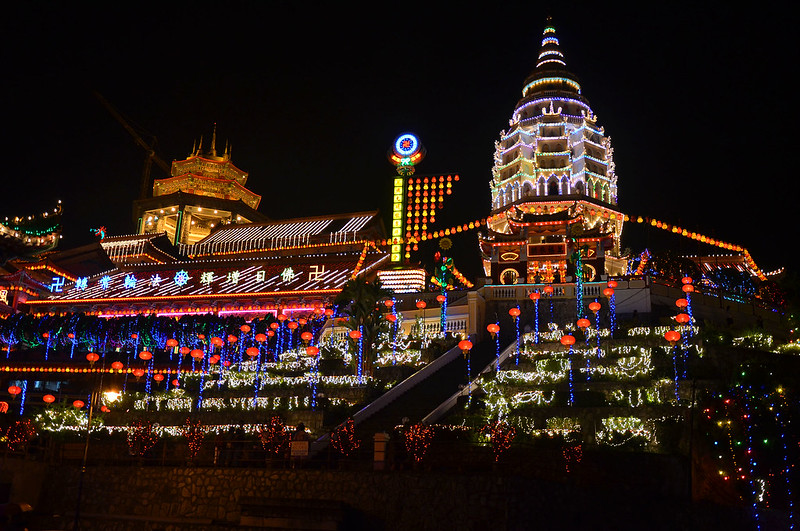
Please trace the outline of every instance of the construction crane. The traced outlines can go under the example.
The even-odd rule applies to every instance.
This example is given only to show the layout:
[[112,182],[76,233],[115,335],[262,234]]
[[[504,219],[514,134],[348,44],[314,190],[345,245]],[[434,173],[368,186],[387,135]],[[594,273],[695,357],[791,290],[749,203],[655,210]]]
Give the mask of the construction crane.
[[154,135],[152,143],[148,144],[141,136],[109,102],[98,92],[94,91],[94,95],[99,101],[109,112],[128,132],[133,138],[136,144],[145,150],[146,154],[142,175],[139,199],[146,199],[149,195],[151,188],[151,170],[153,163],[163,170],[166,176],[170,176],[171,166],[155,153],[156,138]]

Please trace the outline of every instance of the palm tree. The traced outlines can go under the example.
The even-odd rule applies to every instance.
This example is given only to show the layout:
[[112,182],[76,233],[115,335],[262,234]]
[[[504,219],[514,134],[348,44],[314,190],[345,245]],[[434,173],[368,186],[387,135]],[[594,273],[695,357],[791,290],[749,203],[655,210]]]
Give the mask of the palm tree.
[[336,305],[340,307],[341,314],[345,315],[347,319],[345,326],[352,330],[361,330],[362,336],[364,361],[366,370],[369,375],[373,374],[374,351],[373,344],[385,322],[378,306],[380,300],[391,296],[392,292],[382,287],[380,282],[377,278],[370,283],[360,276],[348,281],[334,301]]

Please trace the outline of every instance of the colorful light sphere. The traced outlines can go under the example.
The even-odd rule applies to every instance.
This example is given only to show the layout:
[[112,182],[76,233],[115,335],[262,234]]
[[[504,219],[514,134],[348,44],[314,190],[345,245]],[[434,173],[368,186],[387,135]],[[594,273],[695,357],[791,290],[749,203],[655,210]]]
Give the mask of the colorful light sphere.
[[416,303],[416,307],[419,309],[425,309],[427,305],[425,301],[421,300],[418,300]]
[[178,345],[178,341],[176,339],[172,338],[166,341],[166,346],[172,348],[176,347]]
[[393,314],[387,314],[386,318],[389,322],[393,323],[396,322],[397,318],[397,316]]
[[165,378],[163,374],[158,373],[154,375],[153,376],[153,380],[157,382],[162,382]]
[[514,318],[515,318],[519,317],[521,313],[521,310],[518,308],[514,307],[514,308],[509,309],[508,314]]
[[301,334],[301,340],[308,342],[312,340],[313,338],[313,334],[310,332],[306,331]]
[[116,361],[111,364],[111,368],[115,370],[122,370],[123,368],[123,363],[119,361]]
[[693,283],[693,279],[689,276],[686,276],[682,278],[681,282],[684,284],[691,284]]
[[47,394],[42,397],[42,399],[43,401],[48,404],[52,404],[55,400],[55,399],[54,395],[48,394]]
[[91,352],[86,355],[86,359],[92,364],[97,361],[99,360],[99,356],[97,353]]
[[545,294],[549,296],[553,295],[554,291],[554,289],[553,287],[548,285],[543,288],[544,295]]
[[691,318],[688,314],[684,313],[679,313],[675,318],[676,321],[681,324],[685,324],[689,322]]
[[77,409],[81,409],[85,407],[85,403],[81,400],[76,400],[71,404]]
[[670,330],[670,331],[665,332],[664,336],[667,341],[672,345],[678,344],[676,343],[680,340],[681,336],[679,332],[674,330]]
[[250,348],[246,349],[246,354],[249,356],[254,358],[254,357],[258,356],[260,351],[257,347],[248,347]]
[[139,353],[139,358],[146,361],[150,360],[153,356],[151,352],[147,351],[143,351]]
[[403,133],[394,141],[394,153],[402,158],[409,158],[418,153],[421,147],[419,139],[413,133]]
[[356,340],[361,338],[362,337],[362,333],[358,330],[353,330],[349,332],[349,337]]
[[688,305],[688,300],[684,298],[680,299],[676,299],[675,303],[678,308],[686,308]]
[[445,302],[446,300],[446,296],[442,294],[438,294],[436,298],[437,302],[438,302],[441,304]]
[[560,341],[562,345],[566,346],[570,346],[575,344],[576,340],[574,336],[570,335],[565,335],[561,337]]
[[609,280],[606,285],[610,288],[617,288],[618,286],[618,285],[617,281],[613,280]]
[[499,332],[500,331],[500,327],[496,323],[492,323],[488,325],[487,326],[487,331],[493,336]]
[[228,335],[227,339],[229,343],[234,343],[238,341],[238,338],[234,335]]
[[529,298],[534,301],[538,301],[541,297],[541,295],[538,291],[534,291],[529,294]]
[[190,353],[191,357],[195,359],[203,359],[204,355],[204,351],[200,349],[192,349]]
[[13,385],[8,388],[8,393],[15,397],[20,394],[22,390],[19,386]]
[[577,321],[577,326],[583,330],[588,329],[591,325],[589,319],[583,318],[582,318]]
[[614,294],[614,289],[612,288],[605,288],[603,291],[603,295],[607,297],[608,298],[612,297]]
[[319,352],[319,348],[315,346],[309,346],[306,348],[306,352],[308,356],[313,356],[311,357],[317,356]]
[[383,302],[383,303],[387,308],[391,308],[394,304],[394,300],[390,299],[388,299]]
[[685,293],[691,293],[695,291],[695,289],[693,285],[691,284],[684,284],[681,289]]
[[251,331],[251,327],[249,325],[245,324],[241,326],[240,327],[240,331],[244,333],[248,333]]
[[598,301],[594,301],[589,304],[589,309],[596,314],[601,309],[601,305]]
[[266,342],[267,341],[267,337],[265,334],[261,333],[257,334],[256,333],[255,339],[257,342],[262,343]]
[[473,346],[472,342],[468,340],[463,340],[458,343],[458,347],[464,352],[470,351]]
[[222,338],[218,337],[212,337],[210,341],[212,345],[220,347],[222,346],[224,342],[223,342]]
[[143,369],[139,368],[132,370],[132,374],[137,378],[138,378],[142,377],[145,373],[145,371]]

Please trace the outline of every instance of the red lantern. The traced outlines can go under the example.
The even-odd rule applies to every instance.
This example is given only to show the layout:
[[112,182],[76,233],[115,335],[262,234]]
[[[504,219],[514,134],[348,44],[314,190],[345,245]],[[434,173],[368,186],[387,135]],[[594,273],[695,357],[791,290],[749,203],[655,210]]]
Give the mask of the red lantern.
[[607,297],[607,298],[611,298],[614,294],[614,289],[612,288],[605,288],[603,291],[603,295]]
[[282,322],[283,321],[287,320],[288,318],[286,315],[281,313],[277,317],[278,320]]
[[48,332],[46,332],[42,334],[42,337],[46,339],[49,339],[50,335]]
[[180,383],[178,379],[173,379],[171,383],[174,387],[180,387]]
[[492,323],[487,326],[487,329],[492,336],[493,337],[499,332],[500,328],[496,323]]
[[70,339],[74,339],[75,337],[74,333],[68,333],[67,337]]
[[617,281],[613,280],[609,280],[607,283],[607,285],[608,287],[613,289],[618,287],[618,285]]
[[554,289],[553,287],[548,285],[543,288],[543,292],[547,295],[549,296],[553,295],[554,291]]
[[139,358],[146,361],[152,359],[152,353],[148,351],[143,351],[139,353]]
[[468,340],[463,340],[459,342],[458,347],[465,353],[469,351],[470,351],[473,346],[472,342]]
[[273,322],[270,324],[270,328],[274,330],[275,330],[279,327],[279,323],[275,322]]
[[585,318],[582,318],[577,321],[577,326],[583,330],[584,330],[591,326],[591,324],[589,320]]
[[445,302],[446,300],[446,296],[442,294],[438,294],[436,298],[437,302],[438,302],[441,304]]
[[81,409],[85,407],[85,403],[83,401],[79,400],[75,400],[73,403],[73,406],[78,409]]
[[246,351],[247,355],[254,358],[254,357],[258,356],[260,351],[257,347],[249,347]]
[[261,333],[257,334],[256,333],[255,339],[257,342],[262,343],[266,342],[267,341],[267,337],[265,334]]
[[206,336],[203,334],[198,334],[198,339],[201,341],[205,340]]
[[680,308],[684,308],[688,306],[688,300],[684,298],[682,299],[677,299],[675,302],[676,306]]
[[416,307],[419,309],[425,309],[427,305],[424,300],[418,300],[416,303]]
[[679,332],[674,330],[669,330],[671,331],[667,331],[664,335],[665,339],[672,345],[676,345],[679,340],[680,340],[681,336]]
[[331,317],[334,313],[333,309],[329,308],[328,308],[324,310],[324,315],[328,317]]
[[311,341],[313,338],[313,334],[310,332],[306,331],[301,334],[301,340],[307,342]]
[[685,293],[691,293],[695,291],[694,286],[691,284],[684,284],[682,287],[682,291]]
[[565,335],[561,337],[560,341],[562,345],[566,346],[570,346],[575,344],[575,337],[571,335]]
[[212,337],[210,341],[211,341],[211,344],[215,346],[220,347],[222,346],[224,342],[223,342],[222,338],[218,337]]
[[8,388],[9,395],[10,394],[15,397],[20,394],[22,390],[19,386],[13,385]]
[[45,403],[50,404],[54,402],[55,401],[55,397],[54,396],[50,394],[47,394],[43,396],[42,399]]
[[191,357],[198,360],[203,359],[204,355],[204,351],[200,349],[192,349],[190,353]]
[[515,307],[510,309],[509,310],[509,315],[516,319],[521,313],[520,309]]
[[301,326],[305,326],[307,323],[308,322],[307,319],[303,318],[299,318],[297,321]]
[[166,346],[172,348],[176,347],[178,345],[178,341],[173,338],[166,340]]
[[91,352],[86,355],[86,359],[92,364],[97,361],[99,360],[99,356],[97,353]]
[[164,379],[165,378],[163,374],[158,373],[153,376],[153,380],[154,380],[157,382],[162,382]]
[[232,335],[228,335],[227,339],[229,343],[234,343],[238,341],[238,339],[236,336]]
[[225,360],[221,362],[224,367],[229,367],[231,365],[231,361],[229,360]]
[[598,302],[594,301],[589,304],[589,309],[596,314],[600,310],[601,306],[602,305]]
[[386,317],[387,320],[392,323],[396,322],[397,318],[397,316],[393,314],[388,314]]
[[135,339],[134,340],[138,339],[138,334],[136,333],[132,333],[131,335],[131,339]]
[[109,413],[110,411],[110,410],[107,406],[103,405],[102,405],[100,409],[102,413]]
[[276,333],[272,330],[268,330],[266,333],[267,336],[269,337],[273,337],[275,334]]
[[692,284],[693,280],[691,277],[687,276],[686,276],[682,278],[682,283],[685,284]]
[[691,318],[688,314],[684,313],[680,313],[675,318],[677,322],[681,324],[685,324],[689,322]]
[[388,308],[391,308],[394,304],[394,300],[390,299],[388,299],[384,301],[384,305]]
[[191,351],[192,350],[188,347],[185,346],[180,348],[179,353],[183,356],[189,355]]
[[143,369],[139,368],[132,370],[133,375],[137,378],[137,379],[141,377],[145,374],[145,371]]
[[359,339],[362,337],[362,333],[358,330],[353,330],[349,332],[349,337],[355,340]]
[[215,355],[214,355],[209,358],[209,363],[213,365],[217,363],[219,361],[219,357]]
[[248,333],[251,331],[251,327],[249,325],[245,324],[240,327],[240,331],[244,333]]
[[119,370],[123,369],[123,363],[119,361],[116,361],[111,364],[111,368],[115,370]]
[[541,295],[538,291],[535,291],[529,294],[529,298],[534,301],[538,301],[540,299]]
[[308,356],[317,356],[319,352],[319,351],[318,347],[314,346],[309,346],[306,348],[306,352]]
[[287,323],[287,327],[291,330],[294,330],[298,328],[298,323],[294,321],[291,321]]

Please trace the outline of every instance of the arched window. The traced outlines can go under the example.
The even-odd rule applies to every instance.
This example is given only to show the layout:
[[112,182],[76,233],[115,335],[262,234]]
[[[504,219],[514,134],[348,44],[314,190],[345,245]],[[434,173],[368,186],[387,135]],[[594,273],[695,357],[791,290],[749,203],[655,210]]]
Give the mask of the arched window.
[[522,192],[522,197],[527,198],[532,197],[534,196],[532,184],[531,185],[530,181],[526,181],[523,185]]
[[546,195],[546,183],[543,177],[540,177],[537,188],[537,195],[542,196]]
[[578,181],[575,185],[574,187],[575,193],[580,195],[584,195],[585,192],[583,183],[582,181]]
[[569,181],[567,177],[566,176],[561,178],[561,194],[566,195],[570,193],[569,186]]
[[500,276],[500,282],[505,285],[512,284],[516,284],[519,277],[518,272],[514,269],[510,268],[503,271]]
[[548,182],[548,188],[547,195],[559,195],[559,183],[558,179],[553,175]]

